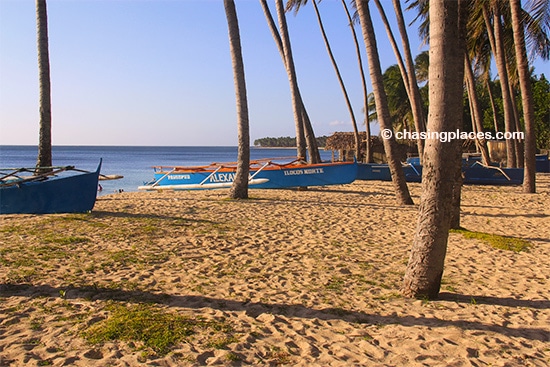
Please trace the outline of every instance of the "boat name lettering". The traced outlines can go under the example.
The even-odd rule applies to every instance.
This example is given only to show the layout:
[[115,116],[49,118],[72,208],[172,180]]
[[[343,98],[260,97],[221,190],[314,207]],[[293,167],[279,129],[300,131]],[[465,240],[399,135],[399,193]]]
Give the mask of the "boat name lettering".
[[320,174],[324,173],[323,168],[311,168],[307,169],[289,170],[284,171],[284,175],[286,176],[293,175],[314,174]]
[[191,178],[189,174],[177,174],[175,175],[168,175],[168,179],[171,180],[189,180]]
[[209,182],[232,182],[234,181],[235,173],[218,173],[213,175],[212,175],[209,180]]

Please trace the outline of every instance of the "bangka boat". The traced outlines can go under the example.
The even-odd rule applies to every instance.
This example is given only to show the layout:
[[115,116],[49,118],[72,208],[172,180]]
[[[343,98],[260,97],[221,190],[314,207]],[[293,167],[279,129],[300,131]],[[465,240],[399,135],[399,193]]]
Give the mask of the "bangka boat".
[[[500,167],[496,164],[492,165],[485,165],[481,163],[481,157],[468,157],[462,159],[463,184],[491,185],[521,185],[523,182],[523,178],[524,172],[523,168],[504,168]],[[407,163],[416,168],[421,173],[422,169],[419,158],[417,157],[407,159]]]
[[[346,184],[353,182],[356,178],[357,172],[357,162],[329,162],[314,164],[308,164],[295,159],[287,163],[278,163],[282,158],[269,158],[250,161],[249,187],[255,189],[276,189],[297,187],[320,186]],[[155,166],[154,180],[137,188],[141,190],[191,190],[229,188],[233,183],[236,172],[237,163],[213,163],[206,166],[191,166],[187,167],[177,166]]]
[[[391,176],[390,169],[388,164],[366,163],[358,163],[358,167],[357,180],[368,180],[391,181]],[[406,181],[411,182],[421,182],[421,171],[418,171],[416,167],[410,164],[404,164],[402,165],[405,176]]]
[[549,155],[547,154],[537,154],[536,157],[536,172],[545,173],[550,173],[550,162]]
[[[463,184],[494,185],[519,185],[523,183],[523,168],[502,168],[495,165],[486,166],[482,164],[477,157],[463,158],[462,164],[463,178]],[[391,181],[391,176],[388,164],[371,164],[359,163],[357,180],[372,180]],[[422,166],[419,158],[415,157],[407,159],[403,166],[406,182],[421,182],[422,174]]]
[[97,194],[101,165],[101,160],[95,172],[80,171],[73,166],[36,168],[0,169],[0,214],[42,214],[65,213],[83,213],[92,210],[95,204]]

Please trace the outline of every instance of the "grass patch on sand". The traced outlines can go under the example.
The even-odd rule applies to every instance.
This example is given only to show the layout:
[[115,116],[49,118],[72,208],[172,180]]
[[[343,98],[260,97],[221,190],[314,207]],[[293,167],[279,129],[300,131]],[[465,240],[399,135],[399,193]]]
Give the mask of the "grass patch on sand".
[[477,239],[482,241],[488,244],[494,248],[510,251],[513,251],[518,253],[522,251],[528,251],[532,244],[528,241],[520,238],[504,236],[499,235],[480,232],[470,231],[466,229],[460,228],[462,229],[451,229],[449,233],[457,233],[462,234],[463,237],[469,239]]
[[111,304],[107,309],[111,311],[110,317],[93,325],[83,333],[83,337],[91,343],[95,344],[117,340],[137,343],[143,347],[148,348],[158,355],[165,355],[177,344],[188,340],[201,332],[206,332],[208,340],[204,343],[208,346],[218,346],[220,340],[226,341],[225,345],[236,340],[232,333],[232,327],[223,320],[208,321],[201,318],[193,318],[169,312],[151,304],[141,304],[126,306],[119,304]]

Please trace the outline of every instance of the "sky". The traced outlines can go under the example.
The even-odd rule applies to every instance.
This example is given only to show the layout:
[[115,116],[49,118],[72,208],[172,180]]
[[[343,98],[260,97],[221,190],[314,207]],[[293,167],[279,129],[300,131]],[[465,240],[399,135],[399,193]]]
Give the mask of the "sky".
[[[234,87],[226,19],[222,0],[48,0],[49,47],[52,90],[52,144],[57,145],[219,146],[237,146],[237,122]],[[0,0],[0,145],[36,145],[38,141],[38,78],[35,5],[34,0]],[[259,2],[255,0],[236,0],[246,78],[251,142],[262,137],[295,136],[294,124],[288,79]],[[338,131],[352,131],[351,118],[323,41],[312,5],[308,4],[297,13],[287,13],[287,19],[300,89],[317,137]],[[362,88],[354,44],[346,15],[339,0],[324,0],[318,5],[327,34],[347,88],[360,130],[364,129]],[[371,7],[383,71],[396,61],[377,10]],[[416,54],[424,50],[414,25],[408,29],[412,50]],[[356,26],[361,46],[365,71],[369,75],[360,28]],[[537,73],[542,73],[549,63],[535,65]],[[383,1],[391,18],[391,2]],[[275,3],[270,0],[269,4],[275,17]],[[415,15],[407,13],[409,22]]]

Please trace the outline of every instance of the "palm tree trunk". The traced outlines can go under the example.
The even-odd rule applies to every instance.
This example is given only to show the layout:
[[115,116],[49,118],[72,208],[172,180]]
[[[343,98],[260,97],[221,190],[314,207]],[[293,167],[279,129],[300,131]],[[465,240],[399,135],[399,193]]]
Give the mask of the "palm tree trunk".
[[[505,129],[506,132],[513,132],[513,118],[512,101],[510,93],[508,75],[506,69],[506,63],[502,35],[502,27],[498,9],[498,7],[493,0],[492,2],[492,10],[494,11],[493,24],[491,24],[488,14],[488,10],[485,6],[483,11],[492,50],[495,57],[495,61],[499,76],[503,102]],[[517,167],[515,145],[514,139],[506,139],[507,163],[507,167]]]
[[323,39],[330,59],[334,69],[342,91],[350,117],[352,124],[354,132],[355,144],[355,156],[357,160],[361,160],[361,150],[359,132],[357,126],[357,124],[353,110],[349,96],[339,69],[331,48],[328,38],[325,31],[319,10],[315,0],[312,1],[312,2]]
[[499,132],[497,113],[496,105],[494,97],[491,89],[491,85],[488,77],[486,80],[486,85],[489,95],[492,110],[493,114],[493,120],[495,132]]
[[475,142],[481,152],[482,160],[485,165],[489,165],[490,161],[489,152],[485,138],[479,138],[479,133],[483,133],[482,116],[481,108],[475,87],[475,81],[473,72],[471,68],[471,63],[466,52],[464,55],[464,65],[466,84],[469,99],[471,108],[472,122],[475,131],[477,132]]
[[381,129],[391,132],[391,136],[383,140],[384,147],[398,201],[402,205],[412,205],[413,202],[408,189],[403,170],[398,154],[398,148],[393,132],[387,99],[384,89],[382,74],[376,41],[370,12],[367,1],[363,0],[357,0],[356,5],[360,20],[369,63],[369,67],[376,107],[377,114]]
[[[416,102],[411,87],[409,75],[411,71],[406,68],[401,54],[384,10],[379,0],[374,0],[384,23],[388,36],[396,57],[398,66],[402,77],[406,92],[410,102],[415,128],[418,132],[422,131],[420,125]],[[424,141],[419,138],[416,142],[420,158],[422,161],[422,154],[424,147]],[[413,65],[412,73],[414,73],[414,67]]]
[[[411,101],[411,106],[415,125],[415,129],[419,132],[425,131],[425,124],[426,124],[424,111],[423,109],[422,100],[416,77],[415,68],[410,47],[407,31],[404,20],[402,8],[399,0],[393,0],[393,2],[403,47],[403,51],[408,72],[408,82],[411,93],[409,97]],[[424,146],[422,139],[420,139],[419,148],[419,156],[422,157]]]
[[[289,45],[285,47],[281,36],[270,11],[266,0],[260,0],[261,5],[269,27],[282,59],[289,81],[295,124],[296,134],[297,156],[305,159],[307,155],[307,150],[302,113],[303,103],[298,95],[299,91],[297,84],[295,82],[295,71],[293,61],[290,65],[287,55],[287,50],[291,52]],[[278,14],[279,23],[283,22],[286,25],[285,19],[281,20]]]
[[48,42],[47,9],[46,0],[36,0],[37,32],[38,61],[39,77],[39,141],[38,148],[37,167],[52,167],[51,119],[51,93],[50,68]]
[[534,111],[533,97],[529,72],[528,67],[529,67],[525,45],[525,38],[523,28],[523,22],[521,18],[521,5],[520,0],[510,0],[514,41],[520,88],[521,90],[523,111],[525,128],[524,163],[524,179],[523,188],[525,193],[536,193],[536,157],[535,159],[536,149]]
[[[460,151],[457,147],[459,140],[445,143],[438,139],[428,139],[425,145],[422,185],[422,194],[415,236],[404,280],[402,291],[406,297],[425,297],[431,299],[438,298],[444,267],[453,203],[454,181],[449,179],[457,174],[460,163]],[[429,107],[428,130],[434,132],[454,131],[462,125],[462,107],[464,62],[463,54],[456,51],[464,49],[463,21],[460,16],[464,1],[431,0],[429,5],[430,27],[430,55],[429,78],[430,102]]]
[[359,43],[357,37],[355,30],[353,21],[351,15],[345,2],[345,0],[341,0],[347,16],[352,33],[353,38],[361,77],[363,91],[363,95],[364,99],[363,101],[365,116],[365,126],[366,130],[365,147],[365,162],[370,164],[373,160],[373,157],[371,139],[371,135],[370,124],[368,120],[368,96],[366,79],[364,71],[363,66]]
[[238,21],[234,0],[224,0],[224,4],[229,33],[230,49],[234,78],[238,126],[238,157],[236,175],[230,191],[230,197],[234,199],[244,199],[248,198],[248,185],[250,158],[249,120],[248,113],[247,98],[245,78]]
[[[520,115],[517,107],[516,99],[516,95],[517,91],[515,87],[511,81],[510,84],[510,93],[512,101],[513,121],[513,127],[514,131],[523,131],[520,120]],[[516,161],[517,167],[523,168],[524,162],[524,153],[523,140],[518,138],[514,140],[514,146],[516,157]],[[507,71],[511,68],[507,65]]]

